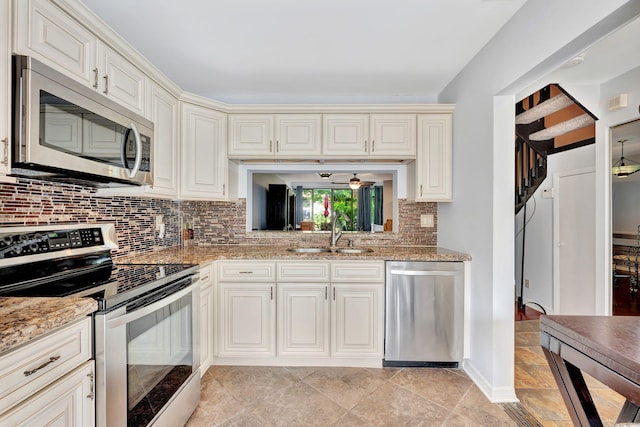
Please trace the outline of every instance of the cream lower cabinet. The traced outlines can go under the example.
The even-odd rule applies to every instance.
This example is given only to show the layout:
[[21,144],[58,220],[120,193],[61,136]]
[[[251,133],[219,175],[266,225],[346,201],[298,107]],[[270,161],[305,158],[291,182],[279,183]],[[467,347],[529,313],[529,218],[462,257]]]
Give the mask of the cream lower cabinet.
[[384,335],[384,293],[385,265],[383,261],[367,261],[351,262],[346,261],[331,263],[331,275],[332,281],[331,334],[332,340],[331,357],[378,357],[382,359],[384,352],[383,345]]
[[213,346],[215,341],[214,316],[215,312],[214,307],[214,296],[213,281],[211,275],[211,271],[212,265],[199,268],[199,278],[198,283],[200,290],[200,301],[199,310],[200,320],[199,327],[200,345],[199,349],[200,355],[200,373],[202,377],[210,366],[213,354]]
[[305,262],[295,261],[277,262],[277,348],[278,356],[287,357],[329,357],[329,310],[330,306],[329,297],[329,263],[309,261]]
[[273,262],[223,261],[216,263],[217,277],[227,281],[218,283],[219,337],[218,356],[222,363],[243,364],[288,364],[326,366],[381,366],[383,346],[384,261],[335,262],[323,261],[283,261]]
[[94,386],[94,361],[89,361],[31,398],[4,414],[0,415],[0,426],[55,426],[76,427],[80,426],[87,427],[95,425],[95,411],[93,402]]
[[275,262],[227,261],[215,263],[217,285],[218,303],[218,311],[217,315],[219,332],[217,353],[218,357],[274,357],[276,353],[276,341],[275,266]]
[[272,357],[276,355],[275,342],[275,304],[274,293],[275,284],[269,283],[219,283],[221,311],[220,324],[222,339],[220,343],[219,353],[220,357]]
[[95,425],[94,362],[91,358],[91,317],[86,318],[61,328],[16,349],[3,354],[0,358],[0,376],[2,383],[0,390],[0,426],[32,425],[79,426],[91,426]]

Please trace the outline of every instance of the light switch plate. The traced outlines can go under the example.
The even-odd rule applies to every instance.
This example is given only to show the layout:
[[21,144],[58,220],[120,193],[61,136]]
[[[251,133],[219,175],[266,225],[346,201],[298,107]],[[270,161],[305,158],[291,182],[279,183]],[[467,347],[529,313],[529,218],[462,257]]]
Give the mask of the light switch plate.
[[434,218],[432,214],[422,214],[420,218],[420,226],[423,227],[433,227],[434,225]]

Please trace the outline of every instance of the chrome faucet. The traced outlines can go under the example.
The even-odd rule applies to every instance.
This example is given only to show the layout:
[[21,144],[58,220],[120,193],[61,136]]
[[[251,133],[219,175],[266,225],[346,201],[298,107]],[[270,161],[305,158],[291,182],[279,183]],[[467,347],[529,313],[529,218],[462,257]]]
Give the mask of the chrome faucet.
[[339,217],[343,217],[346,221],[350,221],[350,218],[344,213],[339,214],[334,211],[333,213],[331,227],[330,249],[335,250],[337,243],[340,238],[342,234],[342,230],[338,229],[337,221]]

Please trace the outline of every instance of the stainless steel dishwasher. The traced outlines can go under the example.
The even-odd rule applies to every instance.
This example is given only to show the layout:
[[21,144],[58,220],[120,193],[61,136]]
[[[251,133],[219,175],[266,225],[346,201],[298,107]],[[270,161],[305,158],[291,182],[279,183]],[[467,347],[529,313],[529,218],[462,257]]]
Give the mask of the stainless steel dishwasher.
[[387,261],[386,266],[385,343],[384,366],[416,366],[457,367],[462,362],[464,341],[463,337],[464,305],[464,264],[460,262],[407,262]]

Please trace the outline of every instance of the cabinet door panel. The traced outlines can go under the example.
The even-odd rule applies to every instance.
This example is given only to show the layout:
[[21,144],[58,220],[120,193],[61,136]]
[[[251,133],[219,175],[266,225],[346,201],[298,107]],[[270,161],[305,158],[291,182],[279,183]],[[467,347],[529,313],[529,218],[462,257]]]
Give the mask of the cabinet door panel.
[[383,301],[384,283],[378,284],[332,284],[333,297],[331,314],[332,328],[332,348],[331,355],[341,357],[382,356]]
[[88,31],[78,23],[70,18],[54,5],[43,0],[16,1],[18,27],[16,31],[16,48],[19,53],[30,55],[65,73],[65,74],[90,86],[96,84],[94,72],[97,43],[97,39]]
[[300,157],[319,156],[321,153],[321,115],[305,114],[298,115],[289,114],[276,116],[276,157]]
[[11,161],[10,156],[10,133],[9,129],[11,120],[11,87],[11,52],[10,45],[11,35],[10,14],[11,2],[7,1],[0,4],[0,28],[2,32],[0,39],[0,175],[9,173]]
[[178,101],[169,93],[155,84],[151,89],[151,119],[154,123],[154,143],[153,171],[154,183],[150,193],[177,196],[178,190]]
[[295,284],[278,284],[278,315],[277,319],[278,331],[278,356],[306,356],[327,357],[329,353],[329,315],[328,288],[329,284],[307,283]]
[[416,115],[410,114],[372,114],[370,117],[371,129],[371,140],[370,156],[374,157],[393,158],[415,158],[416,154]]
[[272,157],[275,151],[273,134],[274,130],[274,117],[271,115],[249,114],[230,114],[228,120],[229,130],[228,153],[230,158],[241,158]]
[[102,80],[99,85],[102,92],[106,95],[139,114],[144,116],[145,93],[146,85],[146,75],[134,66],[134,65],[102,43],[98,44],[98,55],[101,63],[99,68],[102,75]]
[[219,351],[221,357],[230,356],[275,356],[275,302],[273,298],[274,284],[230,284],[220,283],[221,301],[220,313],[221,341]]
[[440,115],[419,115],[418,120],[418,151],[416,167],[416,200],[427,201],[452,201],[452,115],[442,114]]
[[323,117],[323,155],[345,158],[353,157],[360,158],[368,154],[369,144],[369,114],[325,114]]
[[213,344],[215,336],[213,327],[214,323],[213,319],[214,311],[213,306],[214,302],[213,293],[213,283],[211,277],[211,266],[200,268],[198,285],[200,288],[200,362],[200,372],[203,376],[210,365],[213,352]]
[[226,147],[226,115],[213,110],[189,104],[183,104],[182,163],[182,172],[181,195],[188,198],[207,199],[224,199],[228,196],[226,190],[227,170]]

